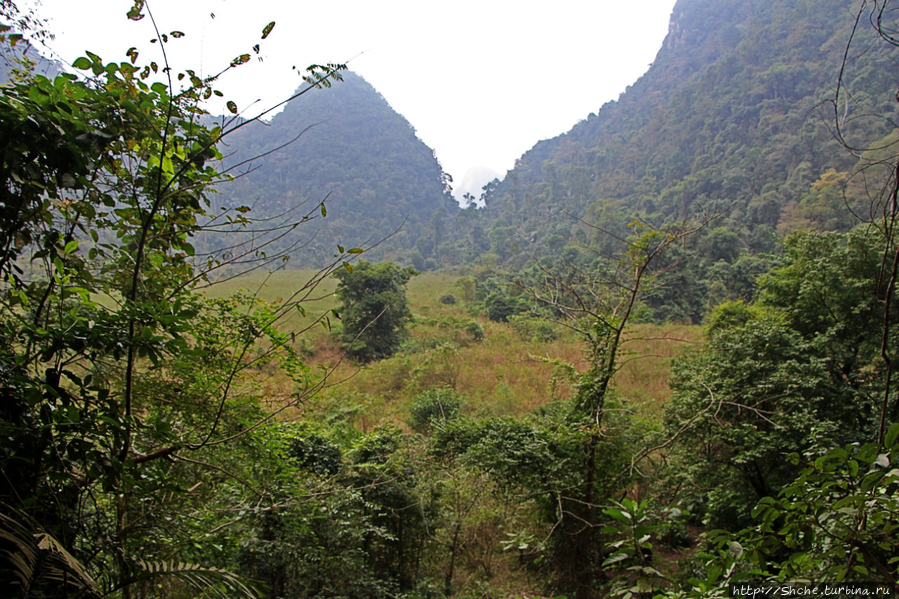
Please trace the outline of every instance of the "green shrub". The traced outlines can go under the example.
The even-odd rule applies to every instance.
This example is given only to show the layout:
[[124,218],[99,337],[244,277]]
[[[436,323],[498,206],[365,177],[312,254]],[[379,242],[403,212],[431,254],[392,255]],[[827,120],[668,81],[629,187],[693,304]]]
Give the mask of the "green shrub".
[[339,270],[334,274],[339,281],[335,295],[342,303],[340,310],[342,325],[338,335],[352,358],[364,363],[389,357],[396,353],[407,335],[406,325],[412,319],[406,296],[406,285],[411,277],[418,274],[413,268],[401,268],[391,263],[376,264],[361,261],[351,269]]
[[484,301],[484,305],[487,317],[491,320],[497,322],[507,322],[511,316],[525,312],[529,309],[523,298],[517,297],[511,297],[499,292],[491,292],[486,295]]
[[506,319],[512,328],[523,340],[544,343],[556,340],[558,336],[556,329],[551,323],[541,318],[531,316],[524,314],[515,314],[510,316]]
[[439,387],[430,389],[416,396],[413,400],[409,410],[411,414],[410,425],[416,429],[423,429],[439,421],[445,421],[454,419],[460,414],[466,402],[464,394],[460,394],[450,387]]
[[342,465],[342,452],[338,445],[319,433],[310,433],[292,440],[289,445],[288,454],[298,466],[320,475],[332,475],[337,473]]
[[478,322],[474,320],[470,320],[464,327],[465,332],[469,333],[475,341],[483,341],[485,338],[485,333],[483,328]]

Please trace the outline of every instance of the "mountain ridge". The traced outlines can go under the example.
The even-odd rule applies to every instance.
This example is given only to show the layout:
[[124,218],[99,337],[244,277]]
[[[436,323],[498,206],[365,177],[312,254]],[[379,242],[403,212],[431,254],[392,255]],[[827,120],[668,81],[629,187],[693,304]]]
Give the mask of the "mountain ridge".
[[[629,212],[657,222],[686,217],[697,199],[706,206],[735,203],[752,224],[778,228],[782,211],[791,202],[797,202],[827,169],[848,170],[856,161],[831,134],[822,103],[833,97],[843,52],[852,21],[851,2],[840,0],[763,0],[755,3],[736,0],[680,0],[674,8],[668,34],[651,68],[620,96],[558,137],[539,142],[516,162],[503,181],[494,183],[484,196],[487,217],[498,226],[516,226],[522,239],[541,238],[556,232],[571,237],[572,217],[586,217],[590,206],[603,198],[617,201]],[[864,75],[868,94],[881,91],[870,112],[889,115],[896,109],[882,100],[893,84],[888,70],[871,67],[886,58],[889,51],[875,46],[870,29],[858,33],[873,48],[868,55],[850,57],[851,67]],[[878,125],[867,123],[861,136],[869,143],[890,132],[885,120]],[[834,19],[833,14],[844,14],[848,18]],[[754,157],[753,148],[765,155]]]
[[386,259],[409,251],[434,213],[451,211],[457,206],[450,194],[449,181],[432,150],[418,138],[414,128],[360,75],[346,71],[342,80],[329,89],[315,90],[293,101],[268,122],[253,122],[228,138],[223,165],[225,170],[243,162],[236,180],[221,188],[220,200],[226,208],[251,203],[256,217],[280,214],[304,204],[303,210],[311,211],[325,201],[327,217],[303,225],[301,231],[309,240],[299,255],[304,260],[320,262],[333,256],[338,244],[347,247],[371,247],[370,259]]

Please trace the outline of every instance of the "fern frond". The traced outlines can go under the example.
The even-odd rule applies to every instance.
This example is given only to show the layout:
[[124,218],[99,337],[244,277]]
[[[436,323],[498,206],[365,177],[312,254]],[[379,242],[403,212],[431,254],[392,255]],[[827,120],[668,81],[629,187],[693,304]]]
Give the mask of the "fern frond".
[[50,581],[61,584],[69,584],[94,596],[100,596],[100,588],[80,562],[73,556],[48,532],[38,523],[27,515],[7,505],[0,505],[4,512],[15,514],[15,518],[0,512],[0,540],[5,541],[8,548],[0,549],[0,560],[5,561],[22,584],[23,596],[27,596],[31,589],[42,581]]
[[238,575],[223,569],[182,562],[168,561],[154,562],[138,560],[142,574],[138,576],[138,580],[147,580],[163,576],[177,578],[197,589],[213,596],[225,598],[231,597],[235,593],[250,599],[257,599],[258,595],[255,589],[241,579]]

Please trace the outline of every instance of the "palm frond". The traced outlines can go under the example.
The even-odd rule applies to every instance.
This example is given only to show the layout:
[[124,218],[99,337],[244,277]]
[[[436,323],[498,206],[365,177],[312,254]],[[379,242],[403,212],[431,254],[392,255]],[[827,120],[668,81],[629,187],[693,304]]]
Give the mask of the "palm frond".
[[138,560],[141,572],[138,576],[139,580],[147,580],[159,577],[175,577],[209,595],[225,598],[231,597],[235,593],[251,599],[256,599],[258,595],[255,589],[241,579],[238,575],[223,569],[208,567],[190,563],[172,561],[153,562]]
[[[0,563],[4,562],[18,579],[22,587],[22,597],[28,597],[32,589],[44,582],[73,586],[78,590],[84,591],[90,596],[100,596],[100,588],[77,558],[73,556],[48,532],[38,523],[27,515],[7,505],[0,505],[5,513],[0,513],[0,542]],[[6,514],[14,514],[15,518]]]

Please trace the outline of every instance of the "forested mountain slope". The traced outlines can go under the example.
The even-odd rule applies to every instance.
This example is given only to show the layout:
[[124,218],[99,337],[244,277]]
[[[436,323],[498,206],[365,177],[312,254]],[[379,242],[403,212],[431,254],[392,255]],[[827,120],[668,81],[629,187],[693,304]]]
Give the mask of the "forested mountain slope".
[[[848,142],[858,149],[870,147],[892,130],[890,120],[896,113],[893,47],[880,41],[872,30],[869,11],[863,15],[847,56],[841,94],[837,99],[839,75],[860,3],[848,0],[681,0],[676,4],[666,40],[649,71],[619,97],[560,137],[541,142],[523,156],[502,182],[496,182],[485,192],[486,214],[494,227],[512,227],[520,245],[533,248],[553,234],[570,241],[598,234],[575,221],[578,216],[608,231],[620,233],[635,215],[654,223],[669,222],[699,212],[723,215],[714,225],[730,229],[738,238],[739,251],[767,251],[772,234],[806,226],[842,231],[856,223],[841,197],[858,159],[835,138],[835,124],[841,123]],[[864,197],[850,182],[850,204],[864,212]]]
[[[413,244],[434,214],[457,209],[449,193],[445,176],[431,149],[416,137],[415,130],[362,77],[349,72],[329,89],[313,90],[290,103],[269,122],[252,123],[227,138],[224,165],[237,179],[221,187],[216,201],[223,206],[251,206],[254,217],[274,218],[292,210],[291,217],[309,213],[317,217],[297,229],[305,247],[295,252],[301,263],[317,263],[335,254],[338,243],[347,248],[369,245],[393,235],[368,254],[372,260],[401,253]],[[322,218],[318,206],[324,199],[327,216]]]

